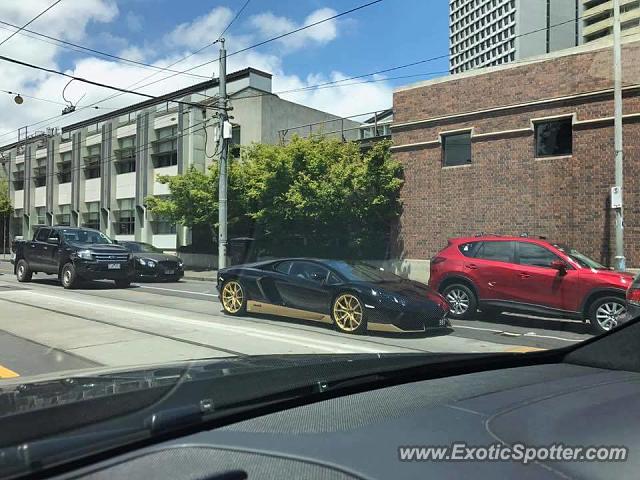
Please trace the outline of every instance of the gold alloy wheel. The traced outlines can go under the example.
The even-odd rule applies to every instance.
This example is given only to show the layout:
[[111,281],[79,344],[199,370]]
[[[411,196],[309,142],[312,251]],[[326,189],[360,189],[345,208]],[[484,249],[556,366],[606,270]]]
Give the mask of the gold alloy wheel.
[[354,332],[362,325],[363,319],[363,310],[362,305],[358,298],[350,294],[342,294],[334,301],[333,312],[334,320],[340,329],[346,332]]
[[224,285],[222,293],[222,301],[224,309],[229,313],[234,314],[239,312],[242,308],[244,297],[242,287],[237,281],[229,281]]

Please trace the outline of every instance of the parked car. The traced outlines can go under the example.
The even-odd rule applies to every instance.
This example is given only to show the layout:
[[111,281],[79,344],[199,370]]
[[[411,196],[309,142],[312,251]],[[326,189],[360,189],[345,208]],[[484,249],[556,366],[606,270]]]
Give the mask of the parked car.
[[628,289],[626,295],[626,311],[625,320],[630,320],[636,318],[640,316],[640,273],[635,278],[631,285]]
[[148,279],[178,281],[184,276],[184,267],[183,262],[178,256],[166,254],[161,250],[148,243],[129,241],[118,241],[118,243],[127,249],[133,257],[136,277],[143,279]]
[[97,230],[62,226],[36,228],[32,241],[14,240],[12,247],[15,254],[14,272],[19,282],[30,282],[33,274],[41,273],[57,275],[65,289],[74,288],[81,280],[99,280],[106,279],[113,280],[119,288],[129,287],[134,272],[130,254],[125,248],[114,243],[109,237]]
[[218,271],[217,286],[224,312],[231,315],[238,315],[248,312],[262,313],[311,320],[335,325],[339,331],[346,333],[361,333],[368,329],[389,332],[422,331],[433,328],[444,328],[451,325],[447,317],[449,306],[442,296],[424,284],[402,278],[378,268],[366,264],[342,261],[299,258],[290,258],[230,267]]
[[597,333],[607,331],[616,326],[625,310],[625,294],[633,279],[632,275],[613,271],[568,246],[553,243],[541,238],[530,238],[486,235],[482,236],[450,239],[446,247],[431,260],[430,286],[442,293],[451,305],[451,318],[466,319],[475,317],[478,307],[483,313],[491,315],[503,311],[520,312],[535,315],[579,319],[590,322],[593,331]]

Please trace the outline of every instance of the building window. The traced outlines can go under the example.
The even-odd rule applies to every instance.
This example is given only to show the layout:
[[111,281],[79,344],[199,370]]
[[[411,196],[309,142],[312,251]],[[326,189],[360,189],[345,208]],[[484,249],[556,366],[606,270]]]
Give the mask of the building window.
[[71,210],[70,205],[61,205],[59,212],[56,216],[56,225],[69,226],[71,225]]
[[[12,173],[13,177],[13,186],[16,191],[25,189],[24,188],[24,182],[25,174],[24,170],[20,169],[18,170],[17,170]],[[21,166],[17,168],[24,168],[23,165],[19,165]]]
[[116,159],[115,165],[117,174],[122,174],[136,171],[136,147],[135,136],[118,139],[118,147],[114,152]]
[[154,168],[168,167],[169,166],[177,165],[177,126],[172,126],[157,130],[157,139],[154,143],[152,156],[153,160]]
[[133,235],[135,232],[135,214],[134,199],[125,199],[118,201],[119,210],[115,214],[116,219],[115,228],[116,234],[123,235]]
[[37,225],[45,225],[47,224],[46,211],[46,207],[37,207],[35,208],[36,216],[35,220]]
[[241,127],[238,125],[232,125],[232,137],[230,141],[229,150],[229,154],[231,158],[240,158],[241,131]]
[[100,229],[100,202],[90,202],[86,204],[87,211],[83,215],[83,227],[90,228],[98,230]]
[[35,187],[41,187],[46,185],[46,166],[43,161],[42,163],[39,161],[33,169],[33,179]]
[[540,157],[566,155],[572,155],[572,118],[535,123],[535,156]]
[[101,159],[101,145],[93,145],[87,148],[87,153],[84,159],[84,163],[85,175],[87,179],[98,178],[100,177],[101,171],[100,161]]
[[444,135],[442,139],[443,151],[443,167],[465,165],[471,163],[471,132],[464,132],[466,133]]

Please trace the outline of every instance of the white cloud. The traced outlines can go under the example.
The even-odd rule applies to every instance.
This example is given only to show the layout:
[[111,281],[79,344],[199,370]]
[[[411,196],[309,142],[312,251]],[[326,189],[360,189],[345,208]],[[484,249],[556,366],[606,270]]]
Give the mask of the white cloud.
[[143,27],[143,17],[134,13],[134,12],[129,11],[127,14],[125,19],[127,27],[130,31],[135,32],[141,31]]
[[[313,11],[300,25],[285,17],[277,16],[270,12],[263,13],[255,15],[250,18],[250,24],[257,29],[262,38],[269,38],[283,34],[304,26],[309,25],[336,15],[336,11],[329,8],[324,8]],[[333,19],[293,34],[278,40],[279,43],[290,50],[300,49],[311,43],[313,44],[322,45],[334,40],[338,35],[337,19]]]
[[205,15],[198,17],[192,22],[183,23],[178,26],[167,36],[167,40],[170,45],[186,47],[195,49],[215,40],[229,23],[233,17],[233,13],[229,8],[223,7],[216,7],[212,11]]
[[[207,14],[180,25],[150,45],[132,45],[125,41],[118,42],[119,56],[160,66],[169,65],[213,40],[236,14],[225,7],[217,7]],[[302,39],[292,35],[285,48],[268,52],[263,49],[254,49],[229,57],[228,73],[250,66],[273,73],[273,92],[300,88],[328,81],[341,80],[350,76],[340,72],[323,73],[320,68],[303,78],[286,72],[282,62],[285,54],[305,44],[320,45],[337,37],[339,25],[327,26],[330,22],[302,32]],[[67,73],[124,88],[138,82],[133,88],[155,96],[202,81],[202,79],[179,75],[144,88],[144,84],[169,76],[168,72],[158,72],[135,65],[119,63],[105,58],[83,57],[75,62]],[[390,86],[385,81],[354,86],[342,85],[337,87],[282,94],[283,98],[338,115],[351,115],[390,107],[392,98]],[[3,78],[0,82],[0,88],[61,102],[61,91],[68,80],[62,77],[2,63]],[[62,106],[25,98],[25,104],[17,106],[10,95],[0,93],[0,134],[59,114]],[[38,64],[60,68],[56,63],[59,47],[17,35],[10,43],[0,48],[0,52]],[[83,0],[83,4],[93,4],[94,10],[82,6],[73,22],[85,38],[80,43],[89,43],[84,27],[94,21],[108,22],[116,19],[117,9],[110,0]],[[76,102],[84,95],[80,108],[118,93],[75,81],[67,88],[66,96]],[[217,58],[218,47],[210,47],[171,68],[185,70]],[[86,110],[50,121],[40,127],[31,128],[32,132],[47,126],[61,126],[109,111]],[[235,35],[229,37],[229,45],[233,45],[233,50],[240,49],[276,33],[260,30],[259,35]],[[105,107],[117,108],[144,100],[141,96],[125,94],[101,104]],[[51,32],[72,28],[69,19],[57,17],[56,21],[45,22]],[[273,17],[278,20],[269,27],[280,31],[301,25],[282,17]],[[213,62],[192,71],[207,77],[218,74],[217,62]],[[330,9],[320,9],[311,13],[302,24],[308,24],[331,15]],[[13,12],[13,22],[26,22],[29,14]],[[17,140],[15,134],[9,136],[0,136],[0,145]],[[0,1],[0,19],[9,13],[4,3]],[[34,15],[38,8],[30,8],[29,12]],[[241,31],[239,22],[233,30]],[[253,25],[255,16],[247,22]],[[329,28],[318,29],[323,25]]]

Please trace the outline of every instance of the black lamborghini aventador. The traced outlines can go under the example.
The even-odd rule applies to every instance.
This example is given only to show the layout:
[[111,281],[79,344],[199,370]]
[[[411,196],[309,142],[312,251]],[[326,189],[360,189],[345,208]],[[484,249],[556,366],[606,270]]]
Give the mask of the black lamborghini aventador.
[[385,270],[365,263],[301,258],[289,258],[235,266],[219,270],[217,284],[223,309],[227,314],[238,315],[250,312],[278,315],[333,324],[341,331],[347,333],[359,333],[368,330],[391,332],[423,331],[427,329],[450,327],[447,315],[450,306],[441,295],[427,286],[415,281],[404,279]]

